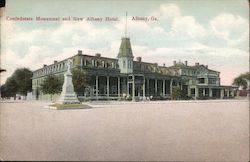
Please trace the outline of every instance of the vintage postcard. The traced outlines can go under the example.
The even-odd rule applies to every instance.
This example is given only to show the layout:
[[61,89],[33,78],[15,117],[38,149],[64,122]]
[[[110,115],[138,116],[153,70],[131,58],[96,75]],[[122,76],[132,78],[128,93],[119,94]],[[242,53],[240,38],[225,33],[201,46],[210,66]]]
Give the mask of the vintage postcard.
[[249,62],[249,2],[245,0],[156,0],[70,0],[1,0],[1,65],[0,82],[1,86],[0,107],[0,160],[7,161],[17,160],[52,161],[62,160],[87,161],[249,161],[249,89],[250,85]]

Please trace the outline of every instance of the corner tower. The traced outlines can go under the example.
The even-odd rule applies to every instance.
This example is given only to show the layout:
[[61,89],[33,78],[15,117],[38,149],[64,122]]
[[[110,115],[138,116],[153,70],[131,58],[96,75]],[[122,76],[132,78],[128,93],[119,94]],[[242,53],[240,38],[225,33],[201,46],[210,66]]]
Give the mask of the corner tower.
[[118,62],[121,74],[122,73],[133,73],[133,60],[134,56],[133,55],[131,46],[130,41],[130,39],[126,37],[122,38],[121,44],[119,50],[118,57],[117,55],[118,59]]

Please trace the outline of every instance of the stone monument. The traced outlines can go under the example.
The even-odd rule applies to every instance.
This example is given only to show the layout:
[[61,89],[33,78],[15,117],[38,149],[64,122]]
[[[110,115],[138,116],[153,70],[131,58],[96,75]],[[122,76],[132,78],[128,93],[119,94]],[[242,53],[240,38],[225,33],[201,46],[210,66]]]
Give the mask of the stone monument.
[[80,103],[78,99],[74,90],[74,89],[72,81],[72,74],[70,70],[73,63],[72,60],[69,59],[67,62],[67,70],[65,74],[64,75],[64,81],[61,94],[60,97],[60,98],[57,102],[57,103],[62,104],[78,104]]

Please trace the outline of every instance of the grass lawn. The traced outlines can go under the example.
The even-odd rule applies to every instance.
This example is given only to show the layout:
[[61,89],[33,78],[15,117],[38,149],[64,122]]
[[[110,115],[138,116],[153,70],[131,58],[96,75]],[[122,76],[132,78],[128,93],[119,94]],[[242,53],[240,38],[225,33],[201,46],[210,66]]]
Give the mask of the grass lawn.
[[52,104],[48,106],[55,107],[58,109],[75,108],[83,108],[81,109],[88,108],[92,108],[90,106],[83,104],[62,104],[54,103],[56,104]]

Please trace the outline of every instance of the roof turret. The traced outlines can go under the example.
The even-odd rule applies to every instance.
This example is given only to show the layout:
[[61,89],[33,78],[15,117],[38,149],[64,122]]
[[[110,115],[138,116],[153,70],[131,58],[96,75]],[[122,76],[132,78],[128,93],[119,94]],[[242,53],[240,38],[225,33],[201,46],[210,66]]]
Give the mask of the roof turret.
[[119,49],[118,58],[123,57],[128,57],[132,58],[134,57],[132,51],[131,45],[130,43],[130,39],[126,37],[123,37],[122,40],[121,44]]

